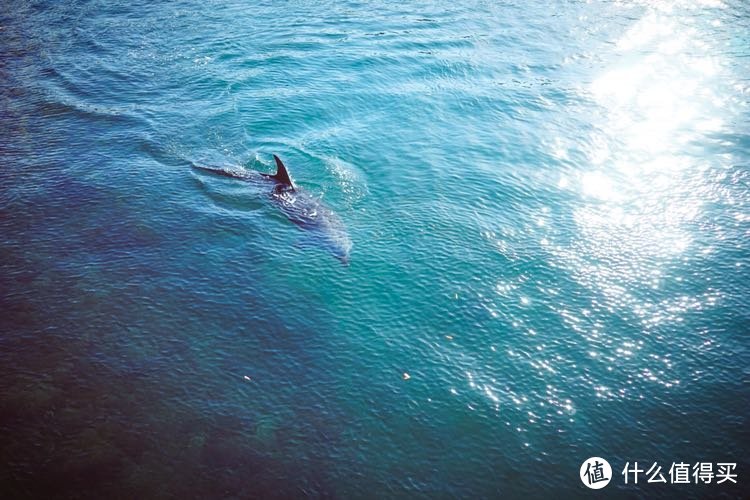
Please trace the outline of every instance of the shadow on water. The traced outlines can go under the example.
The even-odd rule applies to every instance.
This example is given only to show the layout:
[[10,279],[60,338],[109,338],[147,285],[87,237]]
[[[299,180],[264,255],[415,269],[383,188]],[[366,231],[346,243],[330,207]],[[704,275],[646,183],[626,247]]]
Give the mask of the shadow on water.
[[[323,495],[331,493],[322,451],[336,445],[334,398],[321,400],[330,390],[329,376],[319,363],[311,344],[323,344],[330,319],[322,312],[311,313],[313,327],[286,322],[281,303],[264,300],[263,277],[245,247],[232,247],[232,237],[213,229],[219,215],[197,215],[189,229],[175,229],[176,220],[166,219],[141,228],[142,215],[127,213],[122,205],[104,203],[113,196],[103,188],[87,188],[78,181],[61,181],[57,195],[70,206],[82,195],[75,233],[63,218],[49,217],[56,204],[8,206],[0,226],[6,234],[24,234],[22,240],[2,245],[0,340],[0,434],[0,461],[6,465],[0,478],[3,493],[16,497],[99,498],[116,490],[121,497],[228,497]],[[118,224],[102,225],[102,220],[118,220]]]
[[[89,116],[62,105],[48,120],[65,125],[64,132],[46,133],[38,116],[21,132],[2,135],[4,154],[14,168],[0,172],[0,257],[0,464],[0,490],[5,498],[101,498],[107,496],[126,498],[178,498],[331,496],[329,450],[338,446],[337,409],[330,372],[319,362],[332,321],[322,306],[306,314],[309,321],[289,320],[284,313],[288,298],[266,298],[265,251],[251,236],[264,228],[238,217],[175,202],[181,196],[195,196],[195,185],[185,181],[186,195],[175,189],[152,199],[138,194],[159,180],[122,171],[122,161],[86,152],[71,162],[66,159],[67,137],[84,137],[90,130]],[[167,148],[155,145],[145,135],[139,155],[166,165],[182,164]],[[108,135],[133,124],[130,120],[113,120]],[[51,135],[60,154],[34,137]],[[119,158],[129,158],[133,145],[122,142]],[[45,148],[47,156],[35,155],[36,146]]]

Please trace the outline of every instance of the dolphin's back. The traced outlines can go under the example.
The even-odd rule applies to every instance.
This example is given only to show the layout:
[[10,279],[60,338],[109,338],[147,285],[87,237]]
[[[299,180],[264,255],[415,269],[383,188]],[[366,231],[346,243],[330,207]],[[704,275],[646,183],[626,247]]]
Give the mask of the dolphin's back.
[[306,230],[315,235],[320,242],[324,246],[343,262],[348,262],[349,253],[352,247],[352,243],[345,226],[340,217],[318,199],[311,196],[304,190],[298,188],[293,190],[276,191],[272,195],[272,200],[286,216],[292,222],[302,229]]
[[320,245],[325,247],[343,262],[348,263],[349,253],[352,247],[352,243],[344,224],[338,215],[326,206],[318,199],[308,194],[305,190],[294,186],[286,168],[280,159],[274,155],[278,171],[274,174],[269,174],[244,170],[233,170],[193,165],[195,169],[226,177],[240,179],[247,181],[273,181],[274,186],[270,194],[271,200],[285,215],[292,222],[302,229],[308,231]]

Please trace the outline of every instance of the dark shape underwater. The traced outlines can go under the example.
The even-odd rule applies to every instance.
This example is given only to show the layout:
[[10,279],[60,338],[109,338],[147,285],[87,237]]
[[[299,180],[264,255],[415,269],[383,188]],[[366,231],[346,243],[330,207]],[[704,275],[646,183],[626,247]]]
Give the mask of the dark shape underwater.
[[288,219],[302,229],[307,231],[314,245],[324,248],[343,263],[348,265],[352,242],[340,217],[321,202],[302,189],[295,186],[292,181],[285,166],[278,156],[273,155],[277,168],[276,174],[269,174],[247,170],[240,171],[194,165],[193,168],[223,176],[256,183],[267,183],[273,187],[270,193],[271,201],[285,214]]

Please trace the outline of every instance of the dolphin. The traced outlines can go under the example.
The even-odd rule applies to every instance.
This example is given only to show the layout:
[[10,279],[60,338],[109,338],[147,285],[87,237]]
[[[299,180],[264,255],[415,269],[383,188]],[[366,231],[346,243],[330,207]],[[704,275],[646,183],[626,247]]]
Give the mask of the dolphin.
[[277,169],[276,173],[272,174],[246,170],[231,170],[206,166],[192,165],[194,169],[209,172],[213,174],[253,182],[268,183],[270,188],[269,195],[272,203],[284,213],[288,219],[302,229],[308,231],[313,243],[328,250],[335,257],[345,265],[349,265],[349,254],[352,247],[352,243],[345,226],[339,216],[326,206],[322,202],[294,184],[288,172],[286,167],[278,156],[273,154]]

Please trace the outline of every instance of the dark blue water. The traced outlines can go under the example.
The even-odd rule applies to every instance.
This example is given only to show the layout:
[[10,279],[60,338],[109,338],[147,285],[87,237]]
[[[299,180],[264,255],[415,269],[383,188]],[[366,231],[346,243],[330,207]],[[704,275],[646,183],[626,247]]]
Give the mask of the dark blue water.
[[[743,496],[749,492],[750,305],[750,10],[745,2],[310,2],[36,2],[8,0],[0,8],[0,484],[3,498],[500,497],[585,497],[578,467],[589,456],[606,457],[615,471],[608,495],[662,497]],[[283,158],[298,186],[336,214],[352,244],[347,266],[298,226],[254,183],[196,172],[193,164],[273,172],[272,153]],[[673,462],[737,462],[738,485],[624,485],[620,472],[627,461],[668,466]]]

